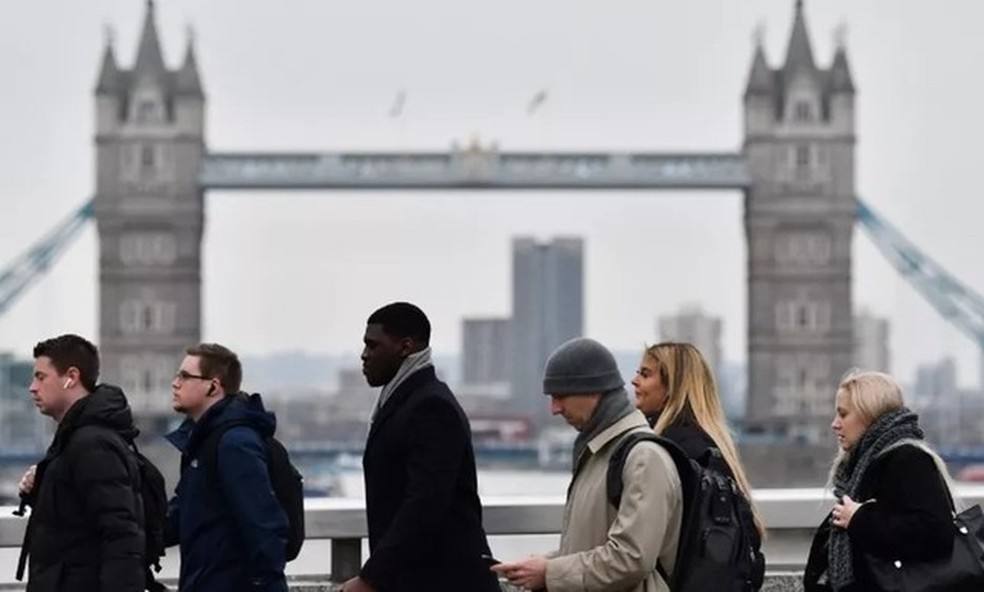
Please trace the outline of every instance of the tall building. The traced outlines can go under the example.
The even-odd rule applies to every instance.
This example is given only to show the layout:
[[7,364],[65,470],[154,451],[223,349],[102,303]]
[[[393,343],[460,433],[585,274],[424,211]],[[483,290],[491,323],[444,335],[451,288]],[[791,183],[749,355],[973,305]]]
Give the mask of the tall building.
[[499,318],[467,319],[463,319],[463,343],[462,378],[464,383],[472,385],[486,385],[510,383],[510,319]]
[[855,169],[855,90],[843,44],[838,44],[831,65],[825,69],[815,62],[801,0],[796,8],[784,64],[775,69],[769,66],[761,42],[756,48],[744,97],[745,129],[744,152],[751,180],[746,196],[745,224],[748,241],[748,344],[749,384],[746,421],[749,429],[789,435],[803,441],[818,441],[829,434],[830,398],[842,374],[851,367],[854,350],[851,284],[851,251],[856,212]]
[[887,373],[891,372],[890,361],[889,344],[890,324],[888,319],[875,316],[865,309],[854,318],[855,344],[855,365],[862,371],[878,371]]
[[547,357],[558,346],[568,340],[582,335],[584,311],[583,284],[583,240],[579,238],[555,238],[552,242],[540,243],[531,238],[514,238],[512,246],[513,262],[513,311],[511,337],[511,392],[516,408],[522,409],[539,424],[548,417],[548,406],[542,395],[542,374]]
[[721,350],[722,322],[720,318],[707,315],[699,305],[689,305],[681,308],[677,314],[660,316],[657,323],[657,331],[660,341],[670,341],[687,342],[694,345],[700,350],[720,385],[722,376],[721,372],[723,361]]
[[132,409],[139,419],[153,419],[154,429],[160,429],[171,415],[169,386],[185,346],[200,340],[201,298],[201,245],[204,219],[203,194],[197,179],[204,151],[204,96],[193,50],[189,42],[182,66],[174,70],[166,67],[157,33],[153,3],[149,1],[133,69],[119,68],[111,45],[106,46],[95,90],[96,114],[95,144],[96,166],[96,193],[94,201],[99,236],[100,310],[100,346],[104,379],[119,384],[126,390]]

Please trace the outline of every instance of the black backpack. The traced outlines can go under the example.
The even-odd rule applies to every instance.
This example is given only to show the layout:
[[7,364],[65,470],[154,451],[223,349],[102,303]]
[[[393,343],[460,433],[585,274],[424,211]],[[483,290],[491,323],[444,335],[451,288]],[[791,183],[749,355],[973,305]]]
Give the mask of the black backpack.
[[166,588],[156,580],[154,574],[161,571],[160,559],[165,556],[165,528],[168,502],[164,477],[157,467],[137,449],[135,442],[131,442],[130,447],[137,460],[139,482],[138,486],[142,501],[144,518],[145,544],[145,569],[146,587],[149,592],[166,592]]
[[[263,435],[267,456],[267,465],[272,487],[276,497],[288,518],[289,528],[285,552],[287,562],[297,558],[305,538],[303,477],[291,462],[286,448],[275,437]],[[207,436],[202,446],[201,460],[207,476],[214,488],[218,489],[217,475],[218,451],[218,444],[222,434],[233,427],[242,426],[253,427],[247,422],[232,422],[221,425]]]
[[623,489],[622,474],[625,461],[632,447],[642,441],[655,441],[670,454],[680,476],[684,509],[673,577],[669,578],[659,564],[657,568],[673,592],[755,592],[763,586],[765,559],[760,549],[761,539],[755,526],[751,506],[734,481],[720,452],[713,447],[698,461],[691,459],[676,443],[649,432],[632,432],[618,443],[609,462],[606,478],[606,490],[609,503],[618,509]]
[[[114,430],[107,430],[116,436],[122,456],[132,453],[135,457],[138,470],[136,481],[133,485],[135,491],[139,493],[143,512],[145,539],[144,561],[146,590],[150,592],[166,592],[168,588],[156,581],[155,574],[161,571],[160,559],[165,555],[165,546],[164,533],[168,503],[164,477],[157,467],[137,449],[135,442],[128,442]],[[18,564],[16,577],[18,581],[22,580],[27,558],[26,546],[30,535],[26,532]],[[23,500],[16,514],[23,515],[25,510],[25,503]],[[29,521],[28,532],[31,525]]]

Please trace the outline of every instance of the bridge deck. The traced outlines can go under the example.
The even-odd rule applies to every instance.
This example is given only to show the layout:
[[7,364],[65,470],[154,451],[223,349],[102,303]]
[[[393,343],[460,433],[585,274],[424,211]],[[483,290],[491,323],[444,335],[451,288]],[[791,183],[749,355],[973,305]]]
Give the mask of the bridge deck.
[[666,153],[542,153],[463,150],[450,152],[366,153],[212,153],[204,158],[199,179],[204,189],[572,189],[741,189],[749,186],[750,180],[743,155],[735,153],[680,154]]

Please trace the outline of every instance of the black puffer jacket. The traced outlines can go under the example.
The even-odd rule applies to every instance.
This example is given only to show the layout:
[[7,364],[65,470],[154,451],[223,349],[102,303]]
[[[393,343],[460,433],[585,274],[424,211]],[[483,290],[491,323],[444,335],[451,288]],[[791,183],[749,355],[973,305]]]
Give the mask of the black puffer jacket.
[[135,482],[139,474],[135,456],[126,446],[137,434],[125,395],[117,387],[101,385],[95,391],[76,402],[66,413],[44,458],[38,465],[33,492],[26,500],[32,509],[25,539],[25,549],[31,558],[27,592],[140,592],[144,590],[144,540],[142,503]]

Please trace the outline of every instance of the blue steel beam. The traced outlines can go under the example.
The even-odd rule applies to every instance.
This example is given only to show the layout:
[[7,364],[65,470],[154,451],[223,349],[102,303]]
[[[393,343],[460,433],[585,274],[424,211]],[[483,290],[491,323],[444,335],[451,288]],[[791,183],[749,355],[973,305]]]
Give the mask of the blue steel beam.
[[874,243],[893,266],[930,304],[941,316],[971,338],[984,352],[984,299],[972,289],[962,283],[908,240],[893,226],[877,214],[862,201],[858,199],[857,206],[858,219]]
[[213,153],[204,158],[199,179],[203,189],[567,189],[743,189],[751,183],[743,155],[735,153],[700,154],[623,153],[556,153],[504,152],[471,148],[449,152],[383,153],[281,153]]
[[94,213],[94,205],[91,198],[20,256],[0,272],[0,315],[4,314],[9,307],[36,281],[52,266],[71,243]]

